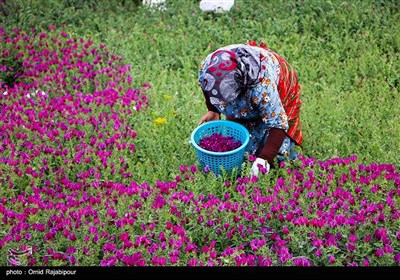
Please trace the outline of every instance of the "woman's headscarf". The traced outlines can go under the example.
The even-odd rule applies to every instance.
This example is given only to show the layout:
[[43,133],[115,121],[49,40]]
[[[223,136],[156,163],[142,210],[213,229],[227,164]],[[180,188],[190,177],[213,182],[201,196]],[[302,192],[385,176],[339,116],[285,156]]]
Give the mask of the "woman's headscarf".
[[209,95],[211,104],[218,104],[221,102],[232,102],[239,94],[256,85],[261,71],[260,60],[260,53],[253,49],[245,45],[229,50],[227,49],[220,49],[214,52],[211,56],[209,65],[204,68],[204,80],[202,87],[205,93]]

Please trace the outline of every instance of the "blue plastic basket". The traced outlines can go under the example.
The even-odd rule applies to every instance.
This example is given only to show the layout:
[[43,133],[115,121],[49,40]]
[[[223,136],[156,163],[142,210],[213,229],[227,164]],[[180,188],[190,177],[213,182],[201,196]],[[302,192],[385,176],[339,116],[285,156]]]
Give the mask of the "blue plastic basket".
[[[230,173],[235,170],[240,172],[244,157],[245,149],[249,142],[249,133],[246,127],[233,121],[223,120],[217,120],[213,121],[207,122],[197,127],[191,134],[191,145],[195,148],[201,169],[204,171],[207,165],[215,175],[220,175],[224,170]],[[233,150],[225,152],[215,152],[204,149],[199,146],[200,140],[205,137],[210,136],[215,133],[218,133],[224,136],[230,136],[236,141],[241,141],[242,145],[239,147]]]

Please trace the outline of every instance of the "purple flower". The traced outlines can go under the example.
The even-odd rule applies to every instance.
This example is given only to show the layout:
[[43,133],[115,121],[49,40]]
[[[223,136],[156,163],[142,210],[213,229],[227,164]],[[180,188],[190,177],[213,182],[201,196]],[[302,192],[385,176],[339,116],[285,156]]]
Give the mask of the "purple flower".
[[400,253],[399,253],[395,254],[395,256],[393,258],[394,262],[399,263],[400,265]]
[[179,257],[177,256],[170,256],[169,261],[170,259],[171,264],[174,264],[178,262],[179,261]]
[[375,256],[380,257],[382,257],[385,253],[383,249],[382,248],[378,248],[375,252]]
[[352,252],[356,250],[356,246],[354,244],[350,243],[349,242],[346,246],[347,249]]
[[167,202],[160,194],[157,194],[155,200],[152,205],[152,208],[157,209],[159,209],[163,207]]
[[204,149],[207,150],[215,152],[225,152],[237,149],[238,148],[242,145],[242,142],[239,140],[236,141],[232,136],[225,136],[221,133],[216,133],[216,132],[212,134],[213,135],[203,137],[199,142],[199,146]]
[[294,265],[297,266],[311,266],[311,265],[310,261],[306,258],[302,257],[298,258],[297,258],[293,260]]
[[188,261],[188,266],[196,266],[198,262],[199,261],[195,258],[193,258]]
[[166,264],[166,259],[164,257],[160,257],[154,256],[151,261],[152,263],[152,265],[159,266],[165,266]]
[[195,165],[191,165],[190,168],[190,169],[193,174],[197,172],[197,167]]

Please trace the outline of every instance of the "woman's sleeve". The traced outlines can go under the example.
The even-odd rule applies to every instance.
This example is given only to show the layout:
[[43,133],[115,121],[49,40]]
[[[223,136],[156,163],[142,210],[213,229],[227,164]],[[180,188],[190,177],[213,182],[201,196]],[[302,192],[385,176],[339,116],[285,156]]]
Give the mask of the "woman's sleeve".
[[271,81],[267,79],[260,83],[257,87],[253,89],[252,93],[252,97],[253,101],[257,107],[259,114],[262,119],[264,123],[266,123],[268,128],[276,128],[281,129],[287,132],[288,128],[288,119],[285,111],[282,104],[279,94],[277,90],[277,85]]
[[211,104],[209,96],[203,91],[203,94],[205,98],[206,108],[207,106],[208,111],[212,111],[218,113],[220,113],[217,108],[213,105]]
[[272,128],[269,132],[268,137],[264,146],[258,155],[255,155],[268,161],[268,163],[272,166],[274,163],[274,159],[277,155],[282,144],[286,136],[286,134],[284,130],[275,128]]

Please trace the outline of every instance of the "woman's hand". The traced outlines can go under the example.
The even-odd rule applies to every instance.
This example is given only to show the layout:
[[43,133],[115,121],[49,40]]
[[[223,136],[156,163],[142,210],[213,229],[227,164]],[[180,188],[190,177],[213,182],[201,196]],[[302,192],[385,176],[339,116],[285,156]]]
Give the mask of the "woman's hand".
[[257,178],[260,171],[262,174],[266,174],[269,173],[270,167],[269,163],[265,160],[257,157],[253,164],[251,168],[251,176],[256,176]]
[[220,114],[216,112],[210,111],[208,111],[200,120],[198,125],[200,125],[204,123],[205,122],[206,122],[214,120],[220,120],[221,118]]

